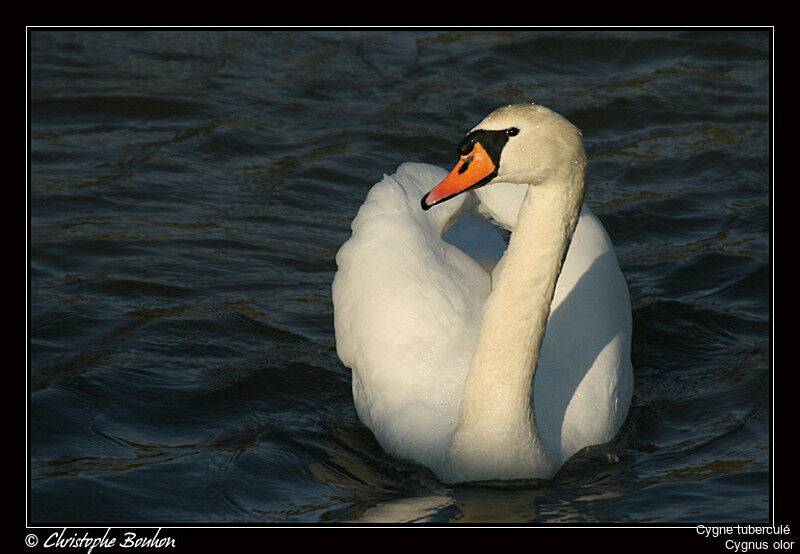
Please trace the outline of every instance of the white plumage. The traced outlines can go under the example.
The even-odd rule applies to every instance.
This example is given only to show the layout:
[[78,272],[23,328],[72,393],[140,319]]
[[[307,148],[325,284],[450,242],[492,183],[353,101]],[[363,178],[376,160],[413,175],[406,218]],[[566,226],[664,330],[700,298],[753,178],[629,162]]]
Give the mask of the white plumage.
[[[633,378],[630,361],[631,317],[628,291],[610,241],[599,220],[582,203],[585,158],[578,131],[563,118],[541,106],[517,105],[496,110],[474,129],[495,131],[513,127],[519,131],[502,149],[495,177],[486,185],[423,211],[419,199],[449,175],[446,170],[426,164],[406,163],[374,185],[352,223],[352,235],[336,255],[338,269],[333,282],[334,321],[338,356],[352,371],[353,397],[358,416],[390,454],[431,468],[445,482],[551,476],[577,449],[611,440],[626,417],[632,393]],[[477,211],[512,231],[509,249],[497,263],[505,243],[498,229],[476,217]]]

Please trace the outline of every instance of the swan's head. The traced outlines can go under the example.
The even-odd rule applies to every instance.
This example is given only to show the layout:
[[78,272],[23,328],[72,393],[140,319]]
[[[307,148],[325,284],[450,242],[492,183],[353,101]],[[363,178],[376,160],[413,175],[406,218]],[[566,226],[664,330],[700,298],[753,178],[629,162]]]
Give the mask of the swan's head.
[[449,175],[421,199],[422,208],[426,210],[467,190],[495,183],[510,183],[536,185],[561,172],[585,172],[586,158],[579,130],[567,120],[546,107],[533,104],[517,104],[503,107],[494,111],[468,133],[458,146],[459,161]]

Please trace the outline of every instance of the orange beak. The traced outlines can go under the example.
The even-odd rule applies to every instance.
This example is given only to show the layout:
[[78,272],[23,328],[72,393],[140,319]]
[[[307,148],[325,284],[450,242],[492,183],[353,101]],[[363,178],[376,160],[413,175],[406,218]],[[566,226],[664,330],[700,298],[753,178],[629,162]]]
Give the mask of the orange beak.
[[469,189],[485,183],[495,173],[497,168],[489,155],[480,143],[476,142],[472,150],[467,155],[463,155],[448,176],[423,197],[421,203],[422,207],[425,211],[434,205],[451,198]]

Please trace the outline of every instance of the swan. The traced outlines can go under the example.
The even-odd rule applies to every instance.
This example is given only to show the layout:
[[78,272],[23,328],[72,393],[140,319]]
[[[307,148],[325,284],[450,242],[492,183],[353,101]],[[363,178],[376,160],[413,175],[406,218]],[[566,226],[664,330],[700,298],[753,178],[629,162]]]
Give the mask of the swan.
[[[406,163],[372,187],[351,224],[352,234],[336,253],[337,268],[332,285],[336,347],[341,362],[351,370],[353,399],[357,416],[372,432],[383,449],[395,457],[428,467],[442,483],[551,478],[572,455],[586,446],[607,443],[616,435],[627,415],[632,395],[630,296],[610,239],[600,222],[583,203],[587,159],[579,130],[561,115],[539,104],[517,104],[497,108],[467,134],[457,147],[459,160],[451,172],[430,164]],[[477,244],[504,244],[503,228],[512,232],[504,253],[469,255],[469,248],[444,239],[462,222],[479,216],[485,223],[460,232],[462,236],[483,236]]]

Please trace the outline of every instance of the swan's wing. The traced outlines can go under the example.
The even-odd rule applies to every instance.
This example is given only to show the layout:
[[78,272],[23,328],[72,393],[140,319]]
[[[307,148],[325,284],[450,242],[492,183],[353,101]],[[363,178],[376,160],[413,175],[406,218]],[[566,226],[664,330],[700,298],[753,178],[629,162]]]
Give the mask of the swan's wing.
[[585,445],[606,443],[616,434],[626,417],[632,395],[633,377],[630,358],[631,332],[631,312],[628,288],[609,238],[599,219],[584,205],[556,287],[544,339],[534,387],[534,406],[540,433],[550,452],[561,452],[564,461]]
[[333,284],[334,323],[338,355],[344,364],[352,369],[354,402],[360,419],[370,428],[384,448],[394,454],[430,466],[443,451],[457,419],[464,379],[478,335],[482,307],[490,287],[489,276],[473,259],[441,239],[442,230],[464,207],[464,198],[457,198],[423,212],[420,205],[421,197],[446,176],[447,172],[438,167],[422,164],[403,164],[394,175],[386,177],[372,188],[352,224],[352,235],[335,256],[338,267]]
[[479,212],[490,218],[505,229],[512,230],[516,228],[520,209],[528,188],[528,184],[508,183],[494,183],[490,186],[480,187],[474,191],[480,203]]
[[[614,436],[624,421],[631,401],[633,378],[630,357],[631,331],[631,314],[629,293],[610,239],[598,218],[584,204],[556,286],[535,377],[533,402],[538,430],[550,453],[560,453],[563,462],[583,446],[606,442]],[[507,229],[515,229],[520,207],[527,190],[527,185],[499,183],[474,191],[480,202],[479,210]],[[493,272],[501,271],[502,259]]]
[[508,247],[509,233],[488,220],[484,215],[480,215],[479,209],[470,209],[465,211],[453,226],[448,229],[443,236],[444,240],[457,247],[481,265],[488,273],[492,273]]

